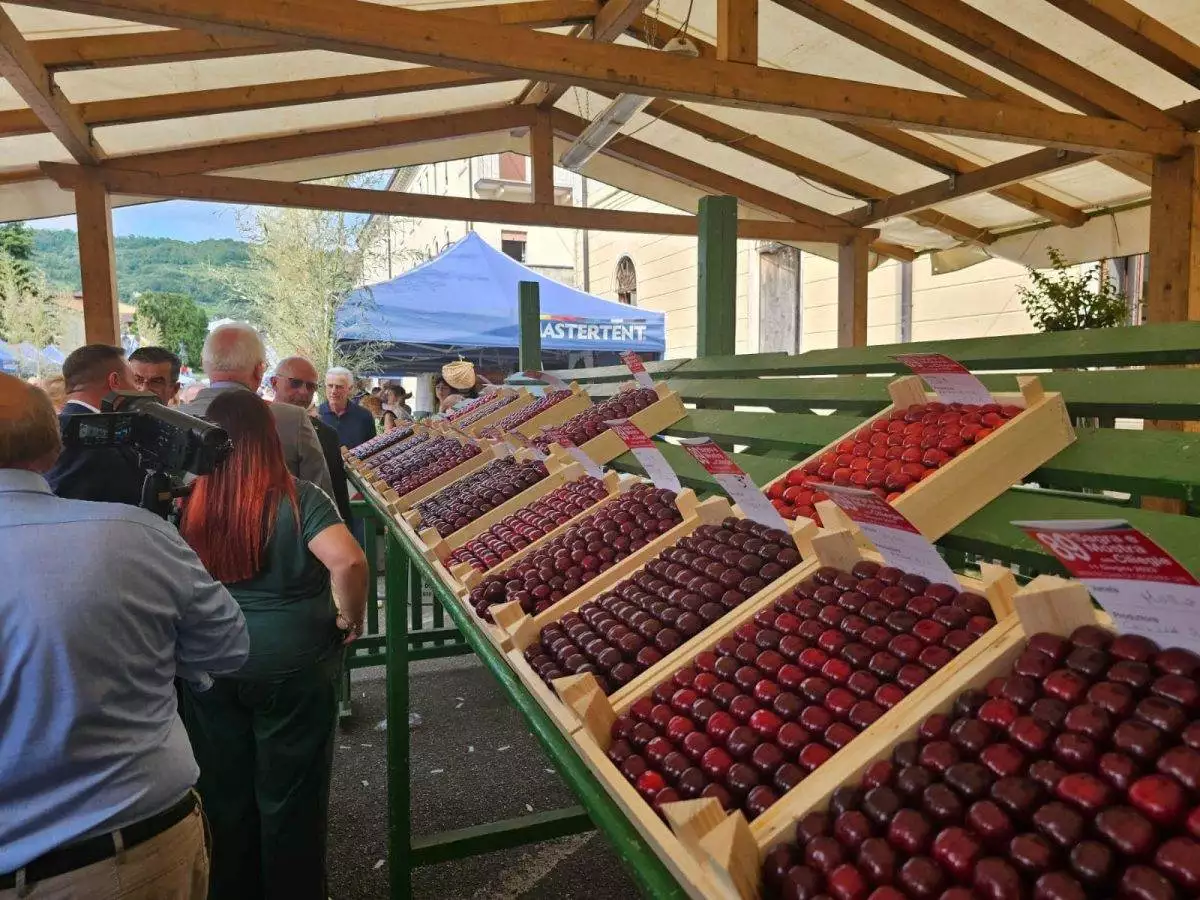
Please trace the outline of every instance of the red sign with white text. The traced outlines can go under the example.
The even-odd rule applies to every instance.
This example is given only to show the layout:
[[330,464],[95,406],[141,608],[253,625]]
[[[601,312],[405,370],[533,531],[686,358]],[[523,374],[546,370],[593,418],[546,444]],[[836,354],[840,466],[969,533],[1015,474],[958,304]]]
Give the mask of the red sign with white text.
[[921,378],[937,395],[942,403],[958,402],[970,405],[982,405],[995,402],[992,395],[981,381],[959,362],[943,354],[935,353],[918,353],[914,354],[900,354],[893,357]]
[[772,528],[788,531],[788,526],[779,513],[749,476],[709,437],[680,440],[680,444],[714,479],[747,517]]
[[682,486],[677,476],[666,459],[654,443],[635,423],[626,418],[605,422],[624,442],[637,459],[656,487],[680,492]]
[[641,387],[653,389],[655,384],[645,368],[644,364],[639,355],[633,351],[623,351],[620,355],[620,357],[632,374],[634,378]]
[[521,373],[530,379],[544,383],[553,391],[566,390],[567,386],[561,379],[556,376],[542,371],[534,370],[526,370]]

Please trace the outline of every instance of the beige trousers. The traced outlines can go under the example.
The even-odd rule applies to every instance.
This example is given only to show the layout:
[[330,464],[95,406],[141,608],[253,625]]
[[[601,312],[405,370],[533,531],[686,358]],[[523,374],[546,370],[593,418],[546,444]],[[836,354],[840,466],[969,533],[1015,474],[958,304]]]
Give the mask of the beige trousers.
[[207,897],[209,874],[209,857],[201,809],[197,807],[183,820],[155,837],[117,855],[82,868],[38,882],[0,891],[0,900],[17,900],[22,897],[31,900],[203,900]]

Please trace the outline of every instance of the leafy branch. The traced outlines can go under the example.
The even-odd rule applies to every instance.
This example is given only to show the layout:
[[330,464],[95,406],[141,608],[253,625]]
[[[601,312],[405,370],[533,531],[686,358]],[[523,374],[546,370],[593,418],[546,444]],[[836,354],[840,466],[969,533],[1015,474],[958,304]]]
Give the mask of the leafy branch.
[[1128,314],[1127,299],[1107,278],[1097,279],[1098,287],[1094,286],[1092,273],[1068,265],[1062,253],[1054,248],[1047,248],[1052,265],[1050,270],[1027,269],[1034,286],[1017,288],[1023,305],[1031,320],[1042,332],[1053,332],[1118,326],[1126,323]]

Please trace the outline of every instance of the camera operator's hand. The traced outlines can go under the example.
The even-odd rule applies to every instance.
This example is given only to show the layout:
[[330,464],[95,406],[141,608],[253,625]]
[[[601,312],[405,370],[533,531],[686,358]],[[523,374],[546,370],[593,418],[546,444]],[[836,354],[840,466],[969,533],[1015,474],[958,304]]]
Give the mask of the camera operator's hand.
[[339,631],[343,633],[342,645],[346,646],[354,642],[357,638],[361,636],[363,627],[362,622],[352,622],[345,615],[339,611],[335,620],[335,624]]

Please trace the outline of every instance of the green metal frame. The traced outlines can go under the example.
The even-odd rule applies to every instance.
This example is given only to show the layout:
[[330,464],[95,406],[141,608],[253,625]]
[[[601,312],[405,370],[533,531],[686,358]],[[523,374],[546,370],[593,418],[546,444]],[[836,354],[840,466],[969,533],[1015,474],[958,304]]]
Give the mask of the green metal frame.
[[[367,500],[353,504],[354,513],[370,520],[367,533],[381,533],[384,541],[384,629],[373,628],[350,648],[348,669],[385,664],[387,700],[388,848],[391,899],[409,898],[412,871],[423,866],[543,841],[600,828],[645,897],[680,900],[687,894],[591,772],[571,744],[512,671],[503,656],[477,628],[465,610],[387,512]],[[409,701],[409,664],[417,660],[475,653],[528,724],[554,766],[581,802],[576,806],[431,835],[413,836],[411,828]],[[424,628],[424,586],[432,589],[432,628]],[[360,491],[363,486],[355,473],[347,475]]]

